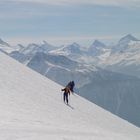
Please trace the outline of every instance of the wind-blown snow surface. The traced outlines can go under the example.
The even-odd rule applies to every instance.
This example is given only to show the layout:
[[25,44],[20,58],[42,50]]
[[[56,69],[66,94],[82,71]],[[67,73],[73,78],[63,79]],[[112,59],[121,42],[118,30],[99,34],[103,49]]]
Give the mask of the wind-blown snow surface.
[[140,129],[121,119],[102,109],[90,102],[76,95],[70,95],[70,106],[65,105],[62,100],[61,86],[44,77],[12,59],[4,54],[0,52],[0,140],[43,140],[47,139],[54,140],[103,140],[140,140]]

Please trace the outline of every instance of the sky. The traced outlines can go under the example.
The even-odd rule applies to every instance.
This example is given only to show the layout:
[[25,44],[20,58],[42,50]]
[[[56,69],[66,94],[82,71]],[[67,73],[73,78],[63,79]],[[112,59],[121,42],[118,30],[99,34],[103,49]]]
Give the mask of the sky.
[[21,43],[22,44],[26,44],[34,42],[37,43],[41,42],[45,40],[49,43],[56,45],[61,45],[76,42],[82,45],[89,45],[96,39],[108,43],[110,43],[118,40],[122,37],[130,33],[140,39],[140,27],[139,29],[140,21],[140,0],[78,0],[0,0],[0,38],[10,43],[15,44]]

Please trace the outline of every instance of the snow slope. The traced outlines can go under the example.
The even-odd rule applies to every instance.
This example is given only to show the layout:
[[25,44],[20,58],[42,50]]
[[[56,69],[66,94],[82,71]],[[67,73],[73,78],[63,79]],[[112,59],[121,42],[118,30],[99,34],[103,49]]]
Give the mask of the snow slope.
[[83,47],[76,43],[70,45],[58,47],[57,48],[51,45],[44,41],[43,44],[30,44],[26,47],[20,45],[22,49],[19,51],[14,51],[8,55],[12,57],[36,71],[53,80],[62,85],[66,85],[69,80],[74,80],[76,84],[76,88],[75,91],[87,99],[93,102],[119,116],[140,127],[140,93],[139,95],[140,87],[140,80],[136,77],[140,77],[140,41],[131,35],[127,35],[120,39],[116,45],[107,46],[103,43],[97,40],[96,39],[90,47]]
[[135,77],[123,74],[113,72],[102,69],[95,66],[89,65],[84,64],[76,62],[65,56],[61,55],[48,54],[41,52],[39,52],[35,54],[27,65],[29,67],[45,76],[58,83],[65,86],[68,82],[74,80],[76,84],[74,91],[80,95],[91,101],[124,119],[125,119],[134,124],[140,127],[140,112],[140,101],[140,93],[139,95],[140,87],[140,79],[139,79]]
[[88,101],[82,98],[77,95],[70,95],[70,106],[65,105],[62,100],[62,93],[60,92],[61,86],[46,78],[35,72],[23,65],[19,63],[2,53],[0,53],[0,104],[0,140],[41,140],[45,139],[56,140],[102,140],[140,140],[140,129],[121,119],[102,109]]

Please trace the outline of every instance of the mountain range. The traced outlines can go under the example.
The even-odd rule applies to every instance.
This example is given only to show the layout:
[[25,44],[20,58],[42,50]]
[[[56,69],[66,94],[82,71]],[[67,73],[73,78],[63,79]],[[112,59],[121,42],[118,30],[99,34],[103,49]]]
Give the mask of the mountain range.
[[[108,46],[101,42],[96,39],[91,46],[85,48],[76,43],[65,46],[56,47],[47,43],[46,41],[43,41],[43,44],[36,44],[32,43],[27,46],[18,45],[13,47],[8,44],[1,44],[1,50],[12,57],[36,71],[51,79],[56,82],[64,86],[70,81],[74,80],[76,84],[75,92],[80,95],[97,104],[115,114],[140,127],[140,97],[139,93],[140,89],[140,81],[139,77],[140,71],[140,63],[139,59],[140,55],[140,41],[131,35],[130,34],[121,38],[116,45]],[[8,51],[3,48],[8,47]]]

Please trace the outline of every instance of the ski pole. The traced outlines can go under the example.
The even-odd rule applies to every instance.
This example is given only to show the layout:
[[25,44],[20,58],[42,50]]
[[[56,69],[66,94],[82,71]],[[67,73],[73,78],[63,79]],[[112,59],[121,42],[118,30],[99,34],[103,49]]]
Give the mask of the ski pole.
[[63,101],[63,91],[61,89],[61,95],[60,98],[61,96],[61,101]]
[[71,102],[70,95],[69,96],[69,104]]

